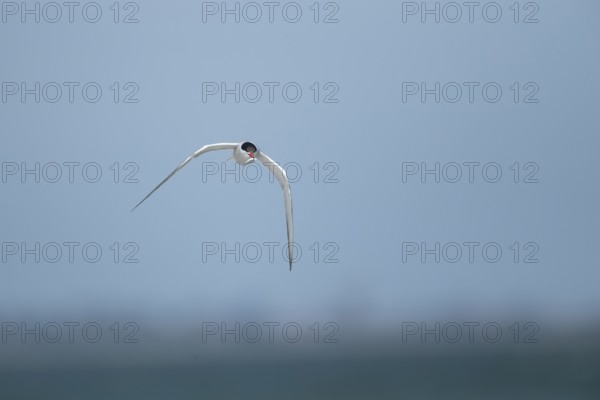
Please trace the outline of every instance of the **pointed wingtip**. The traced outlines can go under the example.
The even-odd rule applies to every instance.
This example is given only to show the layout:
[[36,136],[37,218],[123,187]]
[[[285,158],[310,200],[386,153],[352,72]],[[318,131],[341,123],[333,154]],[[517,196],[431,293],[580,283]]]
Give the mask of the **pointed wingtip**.
[[129,211],[132,212],[136,209],[141,205],[143,201],[139,203],[134,207]]
[[130,211],[131,212],[132,212],[140,206],[149,196],[149,195],[133,207]]

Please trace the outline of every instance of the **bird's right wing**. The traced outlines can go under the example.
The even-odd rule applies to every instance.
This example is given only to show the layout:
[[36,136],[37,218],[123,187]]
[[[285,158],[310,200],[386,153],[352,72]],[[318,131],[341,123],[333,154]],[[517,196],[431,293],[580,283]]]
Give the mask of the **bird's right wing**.
[[168,180],[181,169],[186,165],[193,159],[199,156],[204,153],[211,151],[218,150],[233,149],[237,147],[239,143],[220,143],[216,144],[206,145],[199,149],[191,155],[185,160],[173,171],[159,184],[145,197],[130,211],[133,211],[149,197],[157,190]]
[[278,164],[264,153],[261,151],[257,151],[257,157],[275,176],[280,184],[283,191],[286,216],[287,233],[288,241],[288,254],[290,271],[292,270],[294,237],[293,230],[293,216],[292,197],[290,185],[285,170]]

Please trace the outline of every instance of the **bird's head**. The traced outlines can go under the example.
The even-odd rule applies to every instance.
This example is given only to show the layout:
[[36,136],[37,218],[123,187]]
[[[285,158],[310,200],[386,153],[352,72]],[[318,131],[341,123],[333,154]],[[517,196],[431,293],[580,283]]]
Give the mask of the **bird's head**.
[[233,157],[235,161],[242,165],[246,165],[255,161],[256,161],[256,155],[258,152],[257,146],[250,142],[243,142],[234,149]]

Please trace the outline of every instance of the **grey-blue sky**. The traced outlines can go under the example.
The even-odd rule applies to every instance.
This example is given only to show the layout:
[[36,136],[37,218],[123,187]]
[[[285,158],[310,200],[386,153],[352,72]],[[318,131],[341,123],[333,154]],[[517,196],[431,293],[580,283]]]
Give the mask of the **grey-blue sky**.
[[[2,23],[0,31],[4,38],[0,68],[3,82],[98,81],[104,89],[102,101],[51,104],[13,101],[0,104],[3,141],[0,152],[2,162],[101,162],[105,175],[113,161],[138,163],[138,184],[89,183],[25,184],[11,180],[1,185],[2,242],[103,242],[138,242],[140,264],[3,262],[0,272],[0,310],[3,315],[53,319],[76,314],[153,316],[157,322],[177,315],[195,322],[206,315],[228,317],[242,314],[248,318],[325,318],[343,315],[356,322],[375,316],[381,321],[400,320],[402,315],[478,310],[490,315],[525,311],[554,318],[576,315],[590,318],[600,303],[595,247],[598,222],[597,154],[598,28],[594,18],[600,6],[592,1],[541,3],[537,24],[514,24],[507,8],[514,2],[500,2],[505,12],[501,22],[420,23],[417,16],[402,23],[402,2],[340,2],[337,25],[310,22],[309,2],[300,2],[306,14],[300,23],[219,23],[215,17],[203,24],[201,2],[142,3],[136,24],[113,24],[107,16],[100,23]],[[274,183],[201,182],[201,161],[223,162],[230,154],[211,154],[187,167],[131,215],[128,210],[184,158],[203,144],[251,139],[276,160],[298,162],[307,174],[313,162],[338,164],[338,183],[316,184],[306,177],[293,186],[296,238],[304,250],[314,242],[339,244],[338,264],[313,263],[306,255],[290,275],[284,263],[222,263],[215,257],[202,263],[202,242],[285,242],[285,222],[280,188]],[[501,242],[506,253],[500,263],[402,263],[402,242]],[[402,162],[498,162],[506,177],[498,183],[423,184],[414,179],[402,184]],[[499,82],[505,91],[501,102],[420,103],[416,97],[402,103],[402,82]],[[221,103],[216,96],[202,103],[202,82],[300,82],[305,92],[301,102]],[[538,242],[539,264],[512,263],[507,247],[514,242]],[[515,162],[539,164],[538,184],[512,184],[508,167]],[[108,87],[114,82],[139,84],[138,104],[112,103]],[[338,104],[313,103],[308,87],[314,82],[339,84]],[[514,82],[539,84],[538,104],[513,103],[509,87]]]

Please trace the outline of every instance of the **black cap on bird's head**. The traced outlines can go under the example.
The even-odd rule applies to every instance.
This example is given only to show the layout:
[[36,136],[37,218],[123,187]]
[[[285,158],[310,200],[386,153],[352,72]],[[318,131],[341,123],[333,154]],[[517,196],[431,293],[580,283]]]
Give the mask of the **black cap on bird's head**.
[[242,150],[246,151],[253,159],[254,157],[254,152],[255,154],[257,150],[257,146],[250,142],[244,142],[241,146]]

